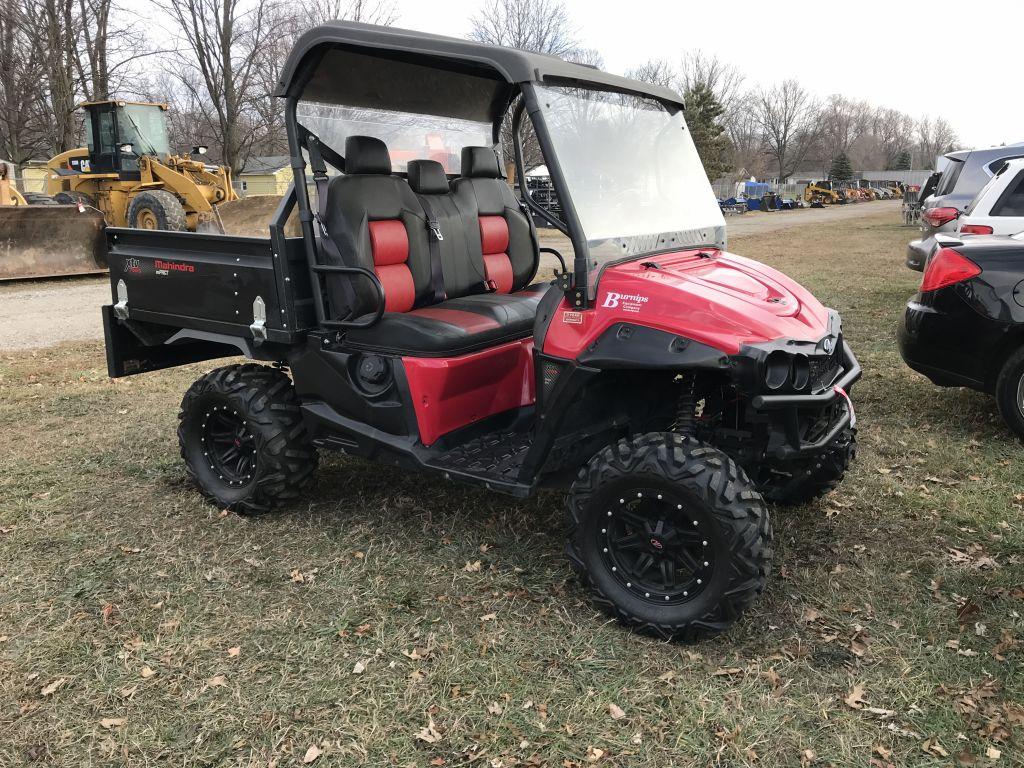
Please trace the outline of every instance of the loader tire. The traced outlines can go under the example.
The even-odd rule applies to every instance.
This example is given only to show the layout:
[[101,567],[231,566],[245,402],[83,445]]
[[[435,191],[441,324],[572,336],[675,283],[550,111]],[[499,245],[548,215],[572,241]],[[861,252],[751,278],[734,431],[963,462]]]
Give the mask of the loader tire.
[[147,190],[137,194],[128,206],[127,221],[129,227],[142,229],[176,231],[185,231],[187,227],[186,214],[180,201],[171,193],[164,190]]
[[91,196],[85,193],[70,191],[62,191],[54,196],[54,200],[59,204],[66,205],[77,205],[80,203],[87,207],[97,209],[97,201]]
[[243,364],[219,368],[198,379],[184,395],[179,414],[178,437],[186,472],[207,500],[221,509],[229,509],[244,515],[264,513],[299,497],[311,480],[318,463],[317,453],[310,441],[291,379],[284,371],[260,364]]
[[570,534],[566,552],[576,573],[589,588],[595,607],[638,631],[667,640],[693,641],[726,631],[763,590],[769,575],[772,555],[772,530],[766,505],[741,468],[727,454],[689,437],[668,433],[650,433],[604,448],[581,470],[566,500]]
[[25,193],[22,195],[25,200],[27,205],[57,205],[58,203],[54,198],[42,193]]

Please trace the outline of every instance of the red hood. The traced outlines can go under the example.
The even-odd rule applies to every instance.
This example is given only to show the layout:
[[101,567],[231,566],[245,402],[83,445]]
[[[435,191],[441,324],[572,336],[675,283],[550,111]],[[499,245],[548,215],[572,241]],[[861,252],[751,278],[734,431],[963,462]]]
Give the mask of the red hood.
[[[784,338],[816,342],[828,332],[828,311],[804,288],[780,272],[755,261],[719,251],[686,250],[611,267],[601,276],[593,309],[577,314],[564,302],[551,321],[543,352],[572,359],[613,323],[629,322],[670,332],[714,347],[728,354],[737,354],[741,345]],[[640,266],[654,262],[656,267]]]

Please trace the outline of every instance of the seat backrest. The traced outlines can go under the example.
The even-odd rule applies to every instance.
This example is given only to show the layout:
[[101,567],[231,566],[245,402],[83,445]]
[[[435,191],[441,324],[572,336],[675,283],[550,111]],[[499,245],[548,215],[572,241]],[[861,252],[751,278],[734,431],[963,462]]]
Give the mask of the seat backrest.
[[[458,205],[452,193],[442,163],[430,160],[409,161],[407,169],[409,185],[419,200],[428,218],[432,215],[438,224],[442,239],[437,241],[446,298],[456,298],[486,291],[486,274],[477,232],[478,227],[476,209]],[[433,235],[428,232],[428,242]]]
[[477,233],[488,280],[496,285],[498,292],[507,293],[520,290],[533,280],[538,269],[539,257],[538,247],[529,221],[521,209],[511,189],[501,176],[495,151],[488,147],[463,147],[461,154],[461,176],[451,184],[456,201],[464,212],[475,211],[478,220]]
[[[354,265],[370,269],[376,273],[384,289],[386,312],[404,312],[428,298],[430,287],[430,272],[424,213],[421,206],[405,180],[393,175],[389,151],[382,140],[365,136],[349,136],[345,144],[345,174],[332,179],[328,187],[326,226],[342,254],[354,254]],[[331,276],[327,282],[330,299],[334,307],[345,307],[348,303],[341,281],[351,279],[357,305],[353,316],[359,316],[375,310],[375,293],[365,280],[346,276]],[[344,232],[349,233],[352,242],[344,242]]]

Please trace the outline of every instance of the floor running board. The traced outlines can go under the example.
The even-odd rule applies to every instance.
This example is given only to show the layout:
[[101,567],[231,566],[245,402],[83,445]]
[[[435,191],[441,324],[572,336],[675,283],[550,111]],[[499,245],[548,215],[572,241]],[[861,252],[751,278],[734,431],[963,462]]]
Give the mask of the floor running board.
[[467,442],[431,460],[428,465],[440,470],[474,478],[485,482],[489,481],[504,484],[520,485],[517,479],[520,467],[528,452],[533,440],[533,434],[529,432],[513,432],[505,431],[491,433]]

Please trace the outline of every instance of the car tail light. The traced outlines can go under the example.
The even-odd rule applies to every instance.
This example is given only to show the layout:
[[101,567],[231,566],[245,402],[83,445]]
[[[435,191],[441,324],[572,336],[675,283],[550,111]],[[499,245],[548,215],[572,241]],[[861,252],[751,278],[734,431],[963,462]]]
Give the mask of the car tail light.
[[993,227],[987,225],[973,224],[963,224],[959,230],[960,234],[990,235],[994,232]]
[[980,267],[952,248],[940,248],[930,259],[925,270],[920,288],[921,292],[934,291],[974,277],[981,273]]
[[960,215],[960,211],[954,207],[939,207],[922,211],[922,216],[931,227],[940,227],[956,219]]

